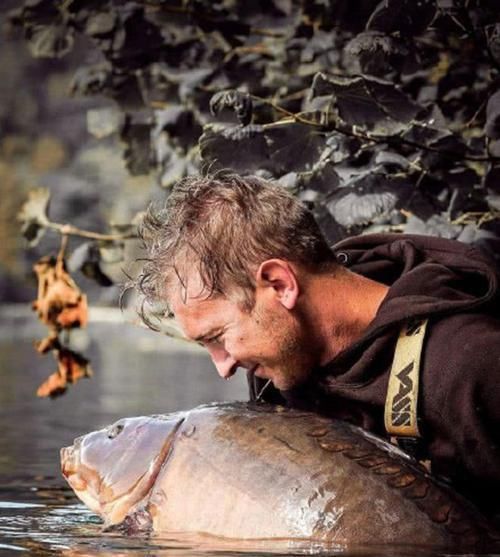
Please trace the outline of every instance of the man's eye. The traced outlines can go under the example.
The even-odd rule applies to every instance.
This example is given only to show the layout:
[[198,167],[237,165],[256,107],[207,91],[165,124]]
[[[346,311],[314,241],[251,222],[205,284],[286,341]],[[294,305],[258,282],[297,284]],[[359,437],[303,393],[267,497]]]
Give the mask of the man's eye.
[[205,340],[205,343],[208,344],[215,344],[220,342],[222,338],[223,334],[224,333],[220,333],[216,335]]

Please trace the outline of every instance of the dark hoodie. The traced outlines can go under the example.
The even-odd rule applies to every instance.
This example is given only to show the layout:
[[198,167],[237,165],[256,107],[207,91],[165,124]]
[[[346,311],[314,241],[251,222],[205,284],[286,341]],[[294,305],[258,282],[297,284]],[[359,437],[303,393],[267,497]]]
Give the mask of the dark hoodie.
[[[500,489],[500,299],[497,270],[476,249],[455,241],[423,236],[376,234],[346,239],[333,247],[338,260],[350,270],[390,286],[389,290],[374,319],[361,338],[326,365],[313,371],[307,383],[287,392],[265,389],[262,399],[272,402],[282,402],[348,420],[386,437],[383,415],[389,375],[397,339],[402,325],[415,318],[425,317],[429,319],[421,359],[418,413],[421,459],[430,459],[433,473],[447,479],[486,512],[498,512]],[[255,397],[263,383],[256,378],[250,378],[251,397]]]

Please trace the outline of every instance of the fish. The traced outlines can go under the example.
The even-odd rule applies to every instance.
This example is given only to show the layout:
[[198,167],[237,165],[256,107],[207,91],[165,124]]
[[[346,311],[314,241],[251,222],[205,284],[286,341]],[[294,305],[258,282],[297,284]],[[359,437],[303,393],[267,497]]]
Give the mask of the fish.
[[467,501],[447,486],[432,477],[423,467],[392,444],[351,424],[304,411],[261,403],[240,403],[210,404],[171,414],[124,418],[105,428],[77,438],[72,446],[61,449],[61,472],[82,502],[103,519],[105,528],[138,535],[161,536],[179,533],[202,534],[228,540],[294,540],[339,547],[381,544],[425,546],[460,549],[497,546],[498,535],[492,525]]

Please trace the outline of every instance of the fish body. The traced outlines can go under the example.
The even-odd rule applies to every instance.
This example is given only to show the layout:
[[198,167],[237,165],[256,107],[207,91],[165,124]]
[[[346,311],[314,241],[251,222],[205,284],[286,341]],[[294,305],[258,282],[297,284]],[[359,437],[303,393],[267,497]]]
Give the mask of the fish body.
[[189,411],[166,415],[123,419],[108,428],[78,438],[73,446],[61,450],[63,474],[82,501],[103,518],[106,526],[120,525],[128,530],[154,533],[203,533],[230,539],[278,539],[307,540],[328,544],[410,544],[463,549],[493,543],[492,529],[473,507],[451,490],[432,479],[421,467],[391,444],[342,421],[327,419],[314,414],[267,405],[236,403],[201,406]]

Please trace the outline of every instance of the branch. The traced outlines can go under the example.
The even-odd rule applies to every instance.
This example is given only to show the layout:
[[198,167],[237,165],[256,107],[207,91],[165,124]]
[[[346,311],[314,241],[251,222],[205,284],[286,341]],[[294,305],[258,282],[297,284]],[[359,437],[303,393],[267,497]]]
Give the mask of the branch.
[[397,136],[373,136],[368,133],[361,132],[354,127],[338,122],[330,121],[326,124],[305,118],[299,113],[293,113],[278,105],[273,101],[254,95],[249,95],[254,99],[264,103],[296,122],[329,130],[333,130],[342,134],[378,144],[383,143],[395,144],[399,143],[423,150],[436,153],[445,156],[461,160],[467,160],[479,162],[500,162],[500,157],[488,156],[467,155],[448,150],[426,145]]
[[139,237],[136,232],[132,233],[131,232],[127,233],[106,234],[89,231],[81,229],[70,224],[62,224],[49,221],[43,225],[48,229],[53,230],[65,236],[76,236],[88,239],[107,241],[118,241],[131,239],[135,239]]

